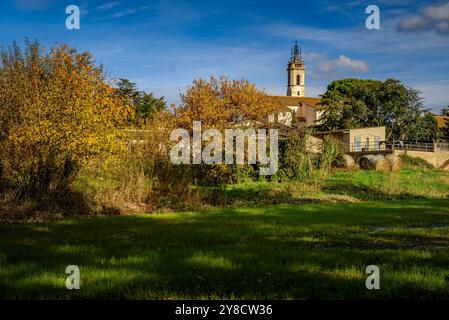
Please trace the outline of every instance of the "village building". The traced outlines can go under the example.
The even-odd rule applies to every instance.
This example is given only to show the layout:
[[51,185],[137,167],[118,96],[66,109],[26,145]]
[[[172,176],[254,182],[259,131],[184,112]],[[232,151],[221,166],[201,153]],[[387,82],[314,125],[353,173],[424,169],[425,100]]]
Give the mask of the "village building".
[[322,132],[317,132],[313,133],[313,137],[322,139],[326,136],[329,136],[334,139],[342,142],[344,149],[344,151],[348,153],[353,152],[359,152],[376,151],[385,150],[386,146],[385,137],[386,130],[385,126],[381,126],[377,127],[373,127],[350,129],[346,129]]
[[[352,155],[373,153],[374,154],[382,154],[389,153],[398,154],[406,152],[410,155],[419,157],[426,160],[438,168],[449,169],[449,149],[448,144],[416,142],[412,143],[399,141],[391,142],[386,141],[386,126],[375,127],[355,128],[321,132],[313,129],[311,133],[307,135],[307,147],[310,152],[320,152],[324,137],[329,136],[341,142],[346,153]],[[321,98],[317,97],[306,97],[306,65],[300,48],[296,42],[291,51],[291,57],[287,64],[287,92],[286,96],[269,96],[273,103],[282,106],[282,111],[278,114],[276,118],[273,115],[272,120],[291,128],[294,122],[297,128],[312,128],[319,125],[323,112],[320,108]],[[441,116],[435,116],[438,128],[443,128],[446,124],[447,117]]]
[[306,69],[301,50],[297,43],[296,43],[291,51],[291,57],[287,66],[287,96],[271,96],[272,102],[284,107],[284,109],[278,116],[278,121],[289,126],[293,123],[293,116],[295,116],[297,127],[310,127],[319,124],[319,119],[322,113],[317,108],[321,100],[319,97],[306,97]]
[[[272,102],[282,106],[283,110],[278,114],[277,121],[287,126],[291,126],[293,122],[293,117],[295,117],[295,123],[298,128],[309,128],[319,125],[322,112],[319,108],[321,100],[319,97],[306,97],[306,68],[305,63],[302,57],[302,52],[297,42],[291,50],[291,57],[287,65],[287,96],[270,96]],[[313,134],[314,138],[322,139],[325,135],[329,135],[343,143],[346,147],[348,152],[381,148],[381,143],[385,141],[385,126],[380,127],[349,129],[326,132],[318,132]]]

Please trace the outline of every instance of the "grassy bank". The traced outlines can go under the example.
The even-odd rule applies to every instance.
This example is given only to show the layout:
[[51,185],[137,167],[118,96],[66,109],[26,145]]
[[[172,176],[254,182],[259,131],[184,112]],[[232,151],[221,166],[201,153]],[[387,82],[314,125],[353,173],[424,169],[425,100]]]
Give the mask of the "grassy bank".
[[73,191],[63,198],[45,200],[44,206],[37,205],[32,201],[9,202],[0,199],[0,223],[39,222],[84,216],[171,212],[212,210],[218,208],[228,208],[285,204],[352,202],[371,200],[444,199],[449,198],[449,172],[440,170],[421,168],[405,168],[398,172],[384,172],[334,169],[323,177],[321,172],[316,170],[310,180],[282,182],[252,181],[228,185],[222,188],[198,187],[186,185],[176,193],[164,192],[152,193],[148,181],[142,178],[135,180],[121,180],[116,176],[90,172],[82,172],[75,182]]
[[[268,206],[261,208],[224,209],[198,213],[179,213],[74,219],[42,224],[0,225],[0,298],[122,298],[161,299],[190,298],[194,299],[223,298],[239,299],[268,298],[292,299],[315,298],[449,298],[449,200],[427,200],[375,201]],[[81,272],[81,290],[69,291],[65,289],[65,267],[71,264],[79,265]],[[379,265],[381,272],[381,290],[370,291],[365,288],[365,267],[372,264]]]

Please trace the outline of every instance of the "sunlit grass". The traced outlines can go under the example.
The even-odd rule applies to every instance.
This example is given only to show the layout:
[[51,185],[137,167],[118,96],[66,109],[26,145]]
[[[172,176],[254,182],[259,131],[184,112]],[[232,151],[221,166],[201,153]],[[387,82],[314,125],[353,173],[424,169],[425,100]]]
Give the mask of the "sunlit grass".
[[[204,212],[90,218],[65,220],[49,223],[14,225],[0,225],[0,298],[39,299],[112,298],[167,299],[185,298],[194,299],[246,299],[267,298],[271,299],[340,298],[449,298],[449,200],[405,200],[401,201],[370,201],[355,203],[323,203],[215,210]],[[381,272],[381,290],[370,291],[365,288],[365,267],[372,264],[379,265]],[[71,291],[65,289],[65,267],[72,264],[79,266],[81,273],[81,290]]]

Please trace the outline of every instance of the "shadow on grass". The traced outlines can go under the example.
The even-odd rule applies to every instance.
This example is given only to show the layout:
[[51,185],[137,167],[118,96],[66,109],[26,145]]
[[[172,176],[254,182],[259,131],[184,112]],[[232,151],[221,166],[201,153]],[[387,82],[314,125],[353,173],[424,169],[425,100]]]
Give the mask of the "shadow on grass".
[[[436,234],[429,226],[449,224],[449,200],[424,200],[331,205],[326,204],[219,210],[208,213],[190,213],[166,215],[107,217],[63,221],[49,224],[0,226],[0,298],[125,298],[158,299],[189,298],[194,299],[219,298],[269,299],[360,298],[449,298],[449,293],[445,279],[449,257],[447,228]],[[81,290],[69,291],[64,288],[65,267],[71,263],[81,268]],[[382,273],[381,290],[370,291],[365,288],[365,267],[371,264],[379,265]],[[396,233],[373,231],[376,227],[399,228]],[[410,226],[429,227],[426,232],[403,229]],[[435,240],[445,243],[442,249],[435,249]],[[420,250],[410,244],[419,240]]]
[[323,191],[329,193],[333,194],[346,195],[362,200],[385,200],[390,199],[394,200],[417,199],[425,199],[426,197],[408,192],[397,192],[391,193],[383,191],[378,188],[369,186],[362,184],[357,184],[353,183],[349,182],[329,182],[323,187]]
[[90,202],[82,192],[73,190],[68,191],[59,193],[51,193],[43,195],[37,199],[30,197],[18,200],[0,200],[0,223],[14,223],[35,222],[52,221],[64,218],[99,215],[112,216],[121,214],[120,209],[113,207],[109,207],[103,206],[99,209],[94,210],[94,204]]

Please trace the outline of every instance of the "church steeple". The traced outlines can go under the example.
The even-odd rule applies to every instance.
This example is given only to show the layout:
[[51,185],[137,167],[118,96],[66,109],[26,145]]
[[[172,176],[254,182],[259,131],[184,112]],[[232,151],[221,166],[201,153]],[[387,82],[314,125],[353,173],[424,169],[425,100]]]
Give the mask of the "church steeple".
[[287,96],[298,96],[302,97],[305,96],[305,66],[304,62],[302,58],[302,51],[297,42],[295,44],[291,50],[291,58],[288,64],[288,68],[287,69],[288,75]]
[[291,50],[291,62],[296,61],[303,61],[302,58],[302,51],[297,42],[296,40],[294,46]]

